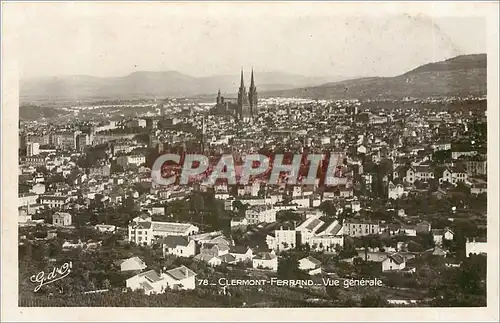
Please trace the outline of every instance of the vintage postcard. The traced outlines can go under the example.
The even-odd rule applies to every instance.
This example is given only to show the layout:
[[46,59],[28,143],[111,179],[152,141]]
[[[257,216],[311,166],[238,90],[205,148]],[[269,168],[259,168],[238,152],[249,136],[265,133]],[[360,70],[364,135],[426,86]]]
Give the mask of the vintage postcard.
[[3,2],[2,10],[2,320],[9,321],[295,321],[370,320],[415,321],[498,320],[498,2],[405,2]]

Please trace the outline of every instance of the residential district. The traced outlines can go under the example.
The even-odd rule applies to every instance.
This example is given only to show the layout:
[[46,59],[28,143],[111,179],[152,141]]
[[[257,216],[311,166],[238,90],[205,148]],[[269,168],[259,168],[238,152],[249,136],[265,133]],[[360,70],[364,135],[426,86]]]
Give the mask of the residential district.
[[[486,306],[486,206],[487,186],[486,99],[477,97],[412,99],[393,101],[332,101],[285,98],[258,98],[253,73],[248,95],[242,77],[237,99],[224,98],[220,93],[212,99],[169,98],[161,100],[86,102],[64,107],[59,115],[28,122],[20,121],[19,148],[19,306],[197,306],[220,307],[389,306]],[[151,180],[151,168],[157,157],[169,151],[184,156],[193,153],[204,154],[215,160],[223,154],[231,154],[240,162],[249,153],[304,155],[321,153],[336,161],[334,176],[312,185],[286,183],[286,178],[276,185],[268,185],[264,175],[245,185],[229,185],[222,180],[212,185],[180,185],[160,186]],[[31,276],[71,262],[71,274],[36,291]]]

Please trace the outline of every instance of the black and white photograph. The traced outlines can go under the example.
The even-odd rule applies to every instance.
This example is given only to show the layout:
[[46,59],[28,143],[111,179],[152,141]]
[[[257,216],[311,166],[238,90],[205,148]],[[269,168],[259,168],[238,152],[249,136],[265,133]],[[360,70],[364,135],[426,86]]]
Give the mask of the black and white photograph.
[[[456,308],[489,309],[498,305],[498,34],[498,2],[397,4],[384,3],[226,2],[3,2],[2,7],[2,98],[2,280],[13,288],[1,293],[15,307],[14,316],[34,308],[55,313],[66,308],[87,308],[86,313],[97,319],[108,319],[104,308],[132,308],[127,319],[144,320],[139,308],[166,308],[245,309],[243,319],[251,319],[263,308],[312,310],[322,308],[351,309],[341,317],[369,308],[380,310],[373,317],[391,318],[384,309],[410,310],[417,308],[432,310],[434,320],[445,318],[435,313]],[[15,71],[15,87],[6,87],[6,73]],[[15,69],[6,68],[6,60],[15,61]],[[199,314],[203,320],[218,318],[207,314]],[[71,319],[85,321],[85,313]],[[406,320],[419,318],[407,313]]]

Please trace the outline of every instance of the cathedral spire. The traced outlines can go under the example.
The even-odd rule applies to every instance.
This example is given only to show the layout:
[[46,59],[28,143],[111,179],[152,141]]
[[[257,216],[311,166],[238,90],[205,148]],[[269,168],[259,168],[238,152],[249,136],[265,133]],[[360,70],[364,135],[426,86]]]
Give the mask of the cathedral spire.
[[254,88],[255,86],[254,80],[254,76],[253,67],[252,68],[251,77],[251,81],[250,88]]
[[240,85],[240,89],[243,88],[244,88],[244,82],[243,71],[243,67],[241,70],[241,78]]

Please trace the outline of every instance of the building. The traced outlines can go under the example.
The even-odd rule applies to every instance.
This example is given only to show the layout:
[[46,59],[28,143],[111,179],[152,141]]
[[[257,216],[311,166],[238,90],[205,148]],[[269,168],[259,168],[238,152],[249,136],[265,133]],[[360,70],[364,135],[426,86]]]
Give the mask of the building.
[[138,118],[140,119],[134,119],[127,122],[126,126],[130,128],[138,128],[138,127],[142,128],[146,128],[147,126],[147,120]]
[[433,236],[433,240],[436,245],[442,245],[444,239],[445,240],[453,240],[454,236],[454,234],[450,229],[446,228],[447,229],[432,229],[431,231]]
[[114,233],[116,230],[116,226],[114,225],[98,224],[94,226],[99,232],[106,233],[106,232],[110,233]]
[[264,222],[271,223],[276,221],[276,209],[269,205],[257,205],[253,206],[246,210],[245,214],[245,218],[246,218],[249,224],[256,224]]
[[183,236],[167,236],[162,239],[163,255],[164,258],[168,254],[177,256],[178,257],[190,257],[196,255],[196,244],[194,240],[188,240],[188,238]]
[[169,289],[179,289],[190,290],[195,289],[195,279],[196,273],[184,266],[180,266],[180,267],[172,269],[160,274],[153,270],[138,274],[126,280],[126,287],[135,290],[143,290],[146,295],[165,293]]
[[402,225],[400,231],[400,233],[405,235],[408,236],[417,236],[417,226],[415,225]]
[[85,149],[90,143],[90,139],[89,135],[84,133],[81,133],[76,136],[76,150],[80,152],[83,152]]
[[34,143],[28,143],[26,149],[26,155],[29,157],[35,156],[39,154],[40,154],[40,144],[36,142],[32,142]]
[[147,266],[144,262],[143,260],[138,257],[132,257],[127,259],[120,261],[120,270],[121,272],[130,271],[141,271],[147,268]]
[[395,253],[388,256],[382,262],[382,270],[383,272],[390,271],[403,270],[406,266],[406,261],[405,257],[398,253]]
[[40,197],[36,194],[32,193],[22,193],[18,195],[19,203],[18,201],[19,205],[17,206],[24,206],[37,204],[38,197]]
[[355,237],[378,234],[379,232],[379,222],[363,221],[365,220],[358,221],[350,219],[345,221],[344,226],[344,233],[349,236]]
[[40,195],[40,203],[43,204],[47,205],[51,208],[55,208],[64,206],[66,204],[70,201],[70,197],[66,196],[48,195]]
[[423,166],[416,166],[408,167],[404,173],[403,181],[404,181],[410,184],[414,184],[417,180],[418,181],[426,182],[432,179],[434,179],[434,173],[430,166],[425,166],[421,165]]
[[258,254],[252,259],[253,268],[260,269],[267,269],[275,271],[277,271],[278,267],[278,259],[276,255],[272,252],[262,252]]
[[457,167],[449,168],[448,166],[443,172],[442,176],[439,180],[440,183],[447,182],[452,184],[455,185],[460,182],[464,183],[467,181],[468,177],[467,172]]
[[191,270],[185,266],[181,266],[176,268],[169,270],[165,272],[164,276],[167,281],[168,287],[172,289],[192,290],[196,288],[195,279],[196,273]]
[[240,86],[238,92],[238,97],[235,103],[229,101],[224,98],[219,90],[216,101],[216,104],[211,113],[220,114],[228,114],[233,116],[238,121],[248,122],[251,123],[258,113],[258,95],[255,83],[253,69],[251,75],[251,81],[248,93],[247,92],[244,84],[243,69],[241,72]]
[[229,248],[229,254],[233,256],[235,262],[240,262],[252,260],[253,256],[253,252],[252,249],[244,246],[234,246]]
[[212,267],[216,267],[221,265],[223,261],[221,257],[225,255],[219,256],[217,256],[212,254],[204,253],[200,253],[193,257],[194,260],[204,262],[208,264],[208,265]]
[[45,184],[39,183],[38,183],[34,185],[33,186],[30,191],[31,192],[38,195],[44,194],[46,190]]
[[487,254],[487,246],[488,248],[486,236],[482,238],[472,238],[470,241],[469,237],[466,242],[466,257],[470,257],[471,254]]
[[24,224],[32,221],[32,216],[28,211],[29,205],[28,208],[23,207],[19,207],[18,210],[18,223],[20,224]]
[[31,157],[25,157],[21,159],[21,163],[27,166],[31,166],[35,167],[40,166],[44,166],[45,164],[45,158],[43,157],[37,156],[33,156]]
[[341,235],[315,235],[309,239],[309,243],[310,247],[316,251],[328,251],[333,252],[337,246],[343,247],[344,243],[344,237]]
[[426,221],[422,221],[422,222],[417,223],[416,228],[417,234],[426,234],[430,233],[431,229],[432,228],[430,223]]
[[457,159],[462,156],[464,156],[469,157],[477,155],[477,151],[452,151],[452,159],[456,160]]
[[269,249],[277,251],[282,250],[286,250],[294,248],[297,246],[297,231],[293,229],[288,229],[281,227],[280,229],[276,230],[272,233],[268,234],[266,237],[266,242]]
[[391,199],[398,199],[406,195],[406,191],[405,193],[404,188],[401,184],[398,184],[396,185],[391,182],[389,182],[388,187],[388,198]]
[[72,222],[72,218],[71,214],[63,212],[56,212],[53,216],[53,225],[56,226],[71,226]]
[[146,157],[142,155],[130,155],[126,156],[121,156],[117,158],[117,164],[122,165],[120,166],[125,167],[130,165],[134,165],[139,166],[145,163],[146,161]]
[[299,269],[303,270],[308,272],[309,275],[313,275],[320,274],[322,270],[321,267],[321,262],[313,257],[312,256],[308,256],[303,258],[299,260]]
[[151,216],[139,216],[132,220],[128,227],[128,241],[138,244],[151,245],[156,240],[163,237],[172,236],[188,236],[193,235],[199,232],[199,228],[189,223],[182,223],[160,222],[152,221]]
[[487,173],[487,159],[482,156],[478,155],[475,156],[467,158],[464,163],[467,174],[474,176],[475,175],[486,175]]

